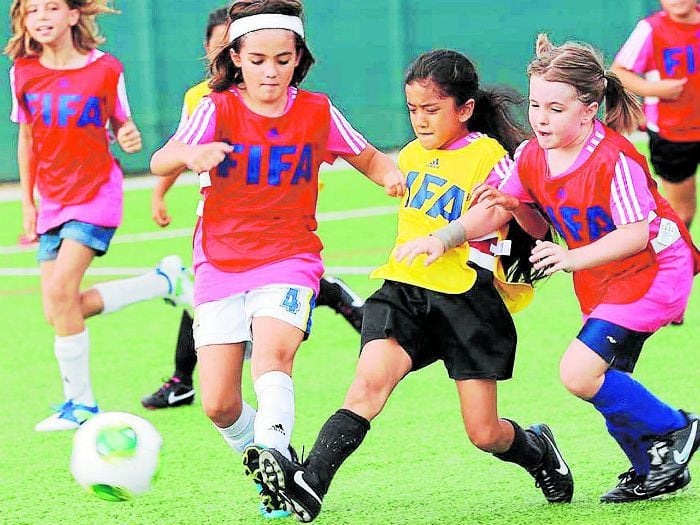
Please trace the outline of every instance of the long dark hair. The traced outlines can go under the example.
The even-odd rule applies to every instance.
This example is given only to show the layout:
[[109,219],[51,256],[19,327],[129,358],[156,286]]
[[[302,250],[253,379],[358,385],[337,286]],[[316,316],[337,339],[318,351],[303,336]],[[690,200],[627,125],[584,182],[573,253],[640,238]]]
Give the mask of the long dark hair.
[[[528,137],[512,113],[525,99],[510,87],[497,86],[486,89],[480,88],[478,75],[472,62],[465,56],[453,50],[439,49],[420,55],[409,67],[405,75],[405,85],[415,82],[432,82],[442,95],[453,99],[457,108],[474,99],[474,111],[468,122],[468,130],[483,133],[495,139],[512,155],[519,144]],[[500,257],[508,280],[512,282],[524,282],[530,284],[544,276],[543,270],[535,271],[529,258],[536,241],[521,228],[514,219],[510,221],[507,239],[511,240],[511,255]]]
[[[212,78],[209,84],[213,91],[218,92],[227,91],[231,86],[243,82],[242,70],[231,61],[230,50],[240,53],[246,35],[242,35],[227,45],[221,47],[211,62],[210,67]],[[228,12],[229,25],[237,19],[259,14],[280,14],[303,18],[303,7],[301,1],[297,0],[238,0],[230,8]],[[296,67],[291,82],[291,86],[298,86],[302,81],[315,61],[303,38],[295,33],[295,45],[297,54],[301,55],[299,63]]]

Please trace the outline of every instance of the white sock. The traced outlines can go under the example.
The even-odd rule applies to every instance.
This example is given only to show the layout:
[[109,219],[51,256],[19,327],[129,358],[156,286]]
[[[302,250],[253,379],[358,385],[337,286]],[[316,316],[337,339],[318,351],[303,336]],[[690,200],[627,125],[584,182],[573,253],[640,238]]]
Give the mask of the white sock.
[[288,449],[294,424],[294,414],[295,410],[293,381],[291,377],[285,373],[278,371],[270,371],[261,376],[253,383],[258,402],[258,409],[255,421],[255,442],[270,448],[275,448],[289,459],[290,457]]
[[141,301],[166,297],[169,292],[169,284],[167,278],[154,271],[151,271],[143,275],[133,278],[110,281],[96,284],[92,287],[101,295],[104,307],[101,313],[105,314],[114,312],[128,305]]
[[253,442],[254,432],[254,422],[256,417],[256,413],[254,409],[243,400],[241,413],[237,421],[230,426],[225,428],[221,428],[215,425],[214,426],[221,434],[228,445],[235,451],[241,454],[246,447]]
[[76,403],[91,406],[96,405],[90,382],[89,357],[89,336],[86,328],[83,332],[69,336],[56,336],[54,347],[55,355],[58,361],[62,381],[65,400],[72,400]]

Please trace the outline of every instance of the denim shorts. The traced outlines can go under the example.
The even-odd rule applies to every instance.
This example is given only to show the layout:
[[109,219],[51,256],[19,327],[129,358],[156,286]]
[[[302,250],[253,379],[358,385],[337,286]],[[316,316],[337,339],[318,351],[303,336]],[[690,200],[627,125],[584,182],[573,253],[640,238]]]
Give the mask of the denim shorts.
[[71,220],[55,228],[49,230],[39,236],[39,246],[37,256],[39,262],[51,261],[56,259],[63,239],[72,239],[94,250],[97,256],[101,256],[106,253],[112,238],[116,230],[114,227],[103,227],[75,220]]

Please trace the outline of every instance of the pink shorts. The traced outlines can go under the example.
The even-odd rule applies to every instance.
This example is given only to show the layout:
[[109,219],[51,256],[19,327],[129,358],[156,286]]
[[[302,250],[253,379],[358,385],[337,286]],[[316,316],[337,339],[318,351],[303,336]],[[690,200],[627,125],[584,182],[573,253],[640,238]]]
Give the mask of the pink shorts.
[[583,318],[584,323],[589,318],[593,318],[605,320],[629,329],[641,332],[655,332],[660,328],[674,321],[682,320],[691,293],[693,278],[693,258],[691,250],[683,239],[679,239],[671,246],[659,253],[659,271],[648,292],[640,299],[632,303],[624,304],[600,304],[587,316]]

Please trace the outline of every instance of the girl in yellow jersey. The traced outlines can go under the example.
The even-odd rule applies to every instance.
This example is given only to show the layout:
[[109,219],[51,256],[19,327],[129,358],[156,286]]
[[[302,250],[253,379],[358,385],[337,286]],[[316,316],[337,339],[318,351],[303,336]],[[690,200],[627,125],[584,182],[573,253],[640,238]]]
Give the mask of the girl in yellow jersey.
[[[406,100],[415,137],[399,154],[399,167],[406,177],[407,191],[400,206],[396,244],[389,262],[371,274],[386,281],[366,302],[362,333],[362,350],[354,381],[348,391],[342,408],[329,418],[322,429],[304,465],[290,461],[273,449],[261,452],[260,462],[266,486],[283,498],[301,521],[312,521],[320,512],[322,500],[338,467],[360,445],[370,427],[370,421],[380,413],[393,389],[409,373],[441,359],[458,390],[465,429],[474,445],[504,461],[516,463],[532,474],[549,502],[570,502],[573,492],[573,478],[556,445],[550,429],[542,423],[524,429],[512,420],[499,418],[497,408],[497,381],[511,378],[517,338],[510,312],[526,306],[532,295],[531,281],[538,277],[527,258],[532,239],[507,240],[508,224],[513,218],[531,231],[546,232],[546,223],[536,210],[525,205],[512,213],[492,212],[483,228],[488,233],[475,242],[464,243],[463,230],[448,226],[471,206],[473,189],[483,183],[494,184],[507,175],[512,164],[509,155],[524,136],[509,116],[508,108],[516,99],[507,91],[485,91],[479,88],[477,74],[470,60],[455,51],[440,50],[421,55],[409,68],[405,81]],[[428,267],[423,256],[403,262],[396,253],[404,242],[432,233],[454,247]],[[513,223],[511,232],[522,231]]]

